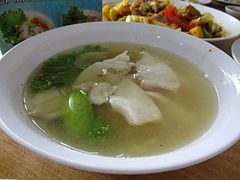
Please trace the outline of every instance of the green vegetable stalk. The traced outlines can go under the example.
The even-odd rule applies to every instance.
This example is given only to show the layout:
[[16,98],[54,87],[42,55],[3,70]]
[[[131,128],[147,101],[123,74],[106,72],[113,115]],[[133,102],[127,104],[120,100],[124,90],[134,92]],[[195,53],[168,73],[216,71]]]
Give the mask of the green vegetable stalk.
[[66,99],[64,105],[64,110],[65,114],[64,119],[64,123],[68,134],[72,136],[78,136],[84,138],[90,137],[95,138],[99,136],[103,135],[109,131],[110,129],[108,124],[98,117],[94,115],[91,103],[89,101],[87,96],[82,92],[80,91],[76,90],[69,93],[70,94],[66,96]]
[[68,132],[72,135],[82,136],[86,136],[91,129],[94,120],[92,107],[86,95],[84,94],[80,91],[72,91],[66,98],[66,100],[64,106],[65,115],[64,119],[64,123]]

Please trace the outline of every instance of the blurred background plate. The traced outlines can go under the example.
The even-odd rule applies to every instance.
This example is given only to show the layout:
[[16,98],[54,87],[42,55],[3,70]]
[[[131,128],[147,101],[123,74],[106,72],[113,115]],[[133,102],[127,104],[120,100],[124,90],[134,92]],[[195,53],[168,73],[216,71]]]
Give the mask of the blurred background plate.
[[225,11],[229,14],[239,19],[240,19],[240,6],[231,5],[227,5],[226,7],[225,5]]
[[203,5],[205,5],[209,4],[213,1],[211,0],[182,0],[182,1],[195,3]]
[[[222,26],[228,34],[224,37],[214,38],[203,38],[203,40],[207,41],[221,49],[230,55],[231,55],[231,46],[234,41],[240,36],[240,21],[236,18],[222,11],[216,10],[218,9],[213,8],[203,5],[190,2],[188,2],[180,0],[170,0],[172,4],[173,4],[177,7],[183,7],[189,5],[189,4],[193,4],[196,9],[197,9],[202,13],[208,13],[212,14],[215,18],[217,24],[221,24]],[[115,4],[122,1],[123,0],[103,0],[103,4]],[[129,0],[130,3],[133,0]]]
[[221,0],[215,0],[216,2],[229,5],[236,5],[240,6],[240,2],[235,1]]
[[232,54],[233,58],[237,61],[238,64],[240,64],[240,38],[239,38],[232,44],[232,48],[231,51],[232,49]]

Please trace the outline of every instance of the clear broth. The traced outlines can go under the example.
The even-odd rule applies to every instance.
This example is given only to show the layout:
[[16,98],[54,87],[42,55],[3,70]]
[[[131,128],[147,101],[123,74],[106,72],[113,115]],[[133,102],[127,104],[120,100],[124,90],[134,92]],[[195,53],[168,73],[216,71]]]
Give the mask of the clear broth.
[[[161,94],[170,99],[170,103],[162,103],[156,102],[162,113],[162,120],[157,123],[150,123],[140,126],[130,126],[127,122],[120,114],[111,109],[110,105],[106,104],[99,106],[94,106],[94,111],[98,112],[110,125],[111,130],[107,135],[96,140],[90,142],[77,137],[71,138],[65,133],[63,121],[60,118],[49,122],[42,119],[32,118],[32,121],[45,133],[54,140],[69,147],[82,151],[107,156],[128,157],[149,156],[173,151],[193,142],[207,131],[213,122],[217,114],[218,106],[217,94],[213,85],[200,70],[190,63],[175,55],[155,48],[139,45],[132,44],[106,43],[100,45],[108,48],[110,51],[109,57],[113,57],[126,50],[128,50],[131,59],[134,61],[138,60],[142,51],[148,51],[151,55],[159,57],[159,60],[164,62],[172,68],[178,76],[181,86],[177,93],[172,93],[165,91],[161,91]],[[25,87],[24,98],[26,100],[32,97],[33,94]],[[26,108],[29,105],[25,104]]]

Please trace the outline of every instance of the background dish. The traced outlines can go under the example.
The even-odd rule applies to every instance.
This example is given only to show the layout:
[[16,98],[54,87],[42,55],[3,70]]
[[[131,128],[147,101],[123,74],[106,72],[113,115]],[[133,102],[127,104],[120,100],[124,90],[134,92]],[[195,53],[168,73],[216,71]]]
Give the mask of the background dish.
[[231,47],[232,53],[233,58],[237,61],[236,62],[240,64],[240,38],[238,39],[232,44],[232,49]]
[[183,1],[187,2],[198,3],[196,4],[206,5],[211,3],[213,1],[211,0],[183,0]]
[[240,6],[240,3],[227,1],[223,0],[215,0],[216,2],[221,3],[227,5],[225,4],[230,5],[236,5]]
[[[123,174],[141,174],[168,171],[185,167],[201,162],[214,156],[220,153],[228,148],[240,138],[240,122],[236,121],[239,116],[238,108],[240,105],[239,89],[240,89],[238,81],[240,69],[232,59],[220,50],[205,42],[182,33],[165,28],[143,24],[125,23],[104,23],[89,23],[74,25],[53,30],[40,34],[25,41],[8,52],[4,56],[0,62],[0,84],[3,84],[0,93],[0,97],[5,103],[0,104],[0,124],[2,129],[11,137],[16,141],[33,151],[52,160],[77,168],[92,171]],[[28,120],[24,112],[23,106],[20,100],[22,96],[22,83],[36,65],[40,64],[43,60],[58,52],[83,44],[87,44],[95,42],[110,42],[108,41],[117,42],[142,43],[163,49],[172,53],[176,53],[182,57],[193,63],[203,71],[208,74],[208,78],[215,84],[216,88],[219,92],[219,113],[217,118],[212,126],[207,133],[195,142],[176,151],[161,155],[139,158],[113,158],[94,155],[72,150],[52,141],[47,137],[39,132]]]
[[[183,7],[187,5],[192,4],[202,13],[211,13],[215,18],[217,23],[221,25],[228,33],[229,34],[224,37],[216,38],[203,38],[203,40],[207,41],[214,45],[223,50],[230,55],[231,53],[231,46],[233,42],[240,34],[240,21],[234,17],[228,14],[210,7],[204,6],[199,4],[193,3],[177,0],[171,0],[171,1],[175,6],[179,7]],[[112,4],[116,4],[117,2],[121,2],[121,0],[103,0],[103,4],[109,3]],[[131,2],[133,1],[128,1]]]
[[[240,22],[235,18],[225,13],[215,9],[201,5],[197,4],[194,4],[195,7],[202,13],[211,13],[215,18],[217,23],[221,24],[222,26],[229,34],[224,37],[216,38],[207,38],[203,39],[205,40],[212,43],[212,42],[216,42],[216,43],[227,39],[231,39],[236,37],[240,35]],[[178,7],[182,7],[185,6],[190,3],[176,0],[172,0],[173,4],[174,4]]]
[[40,12],[32,11],[27,11],[25,12],[27,16],[29,19],[38,18],[43,22],[47,24],[49,29],[51,29],[55,28],[55,25],[53,21],[46,15]]
[[[212,43],[214,42],[215,43],[214,45],[221,41],[232,39],[240,35],[240,24],[239,20],[226,13],[220,11],[212,8],[194,3],[193,2],[194,7],[195,7],[202,13],[208,13],[212,14],[215,18],[217,23],[219,24],[225,29],[228,34],[224,37],[216,38],[204,38],[204,40],[205,40]],[[175,0],[171,0],[171,1],[175,6],[179,7],[183,7],[193,3],[183,1]],[[118,2],[121,2],[121,0],[103,0],[103,4],[109,3],[114,4]]]
[[237,18],[240,18],[240,6],[228,5],[226,6],[225,7],[225,11],[229,14]]

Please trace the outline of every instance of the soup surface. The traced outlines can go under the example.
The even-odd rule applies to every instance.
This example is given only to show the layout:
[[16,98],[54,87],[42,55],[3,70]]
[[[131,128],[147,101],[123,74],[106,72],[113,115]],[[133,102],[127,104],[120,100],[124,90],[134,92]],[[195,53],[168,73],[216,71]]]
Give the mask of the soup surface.
[[71,148],[90,153],[94,153],[106,156],[128,157],[147,156],[164,153],[175,150],[189,144],[201,136],[211,125],[217,113],[218,106],[217,97],[214,87],[204,74],[192,64],[175,55],[150,47],[132,44],[107,43],[99,45],[83,46],[60,53],[47,60],[33,71],[26,83],[23,95],[23,100],[26,111],[35,125],[48,136],[54,140]]

